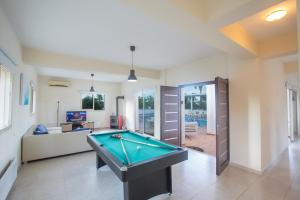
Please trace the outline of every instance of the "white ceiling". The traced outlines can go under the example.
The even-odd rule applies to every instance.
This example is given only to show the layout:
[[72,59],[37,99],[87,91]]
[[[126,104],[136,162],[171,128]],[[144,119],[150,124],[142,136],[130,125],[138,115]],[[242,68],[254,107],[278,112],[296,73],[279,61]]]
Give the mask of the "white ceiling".
[[[245,29],[247,32],[259,41],[262,41],[271,37],[279,36],[280,35],[294,31],[297,31],[297,21],[296,4],[296,0],[288,0],[281,3],[264,10],[258,13],[239,22]],[[270,22],[265,21],[265,17],[273,11],[274,11],[280,9],[286,9],[288,13],[285,17],[280,20],[276,21]]]
[[161,69],[177,65],[206,56],[216,52],[217,50],[204,44],[195,36],[190,35],[183,30],[175,29],[153,18],[148,17],[141,12],[126,4],[121,0],[47,0],[2,0],[0,5],[6,13],[16,32],[23,46],[55,52],[108,61],[123,64],[131,64],[131,55],[129,49],[129,45],[133,44],[137,46],[136,52],[134,56],[134,62],[136,66],[157,69]]

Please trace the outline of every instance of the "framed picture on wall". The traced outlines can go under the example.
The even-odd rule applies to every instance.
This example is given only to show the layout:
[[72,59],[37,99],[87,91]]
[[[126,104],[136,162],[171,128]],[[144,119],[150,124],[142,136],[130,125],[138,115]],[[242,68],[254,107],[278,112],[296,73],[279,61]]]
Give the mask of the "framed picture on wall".
[[22,72],[20,75],[20,87],[19,104],[22,105],[29,105],[30,97],[30,84],[28,80],[24,74]]

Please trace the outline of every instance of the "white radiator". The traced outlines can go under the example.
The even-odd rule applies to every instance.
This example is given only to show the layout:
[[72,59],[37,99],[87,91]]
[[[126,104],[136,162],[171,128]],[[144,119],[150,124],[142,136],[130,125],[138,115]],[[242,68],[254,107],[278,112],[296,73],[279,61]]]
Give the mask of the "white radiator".
[[7,197],[11,189],[14,184],[17,177],[17,165],[16,160],[11,160],[4,169],[2,173],[0,175],[0,200],[5,200]]

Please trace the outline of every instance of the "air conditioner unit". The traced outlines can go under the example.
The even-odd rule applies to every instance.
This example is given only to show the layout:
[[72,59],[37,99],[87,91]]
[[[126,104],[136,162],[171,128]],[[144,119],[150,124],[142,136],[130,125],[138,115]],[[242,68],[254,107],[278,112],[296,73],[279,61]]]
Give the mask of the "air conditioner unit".
[[50,80],[49,82],[48,80],[48,84],[49,86],[62,87],[69,87],[70,86],[70,82],[68,81],[62,81],[54,80]]

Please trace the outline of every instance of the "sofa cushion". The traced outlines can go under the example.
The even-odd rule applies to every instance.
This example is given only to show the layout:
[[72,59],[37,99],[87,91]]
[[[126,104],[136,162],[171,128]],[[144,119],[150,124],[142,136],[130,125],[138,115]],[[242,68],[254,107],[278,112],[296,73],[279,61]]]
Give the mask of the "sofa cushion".
[[47,130],[46,126],[45,126],[42,124],[38,124],[34,131],[33,132],[34,135],[48,134],[48,130]]
[[60,127],[47,127],[49,135],[50,134],[58,134],[62,133],[62,128]]

